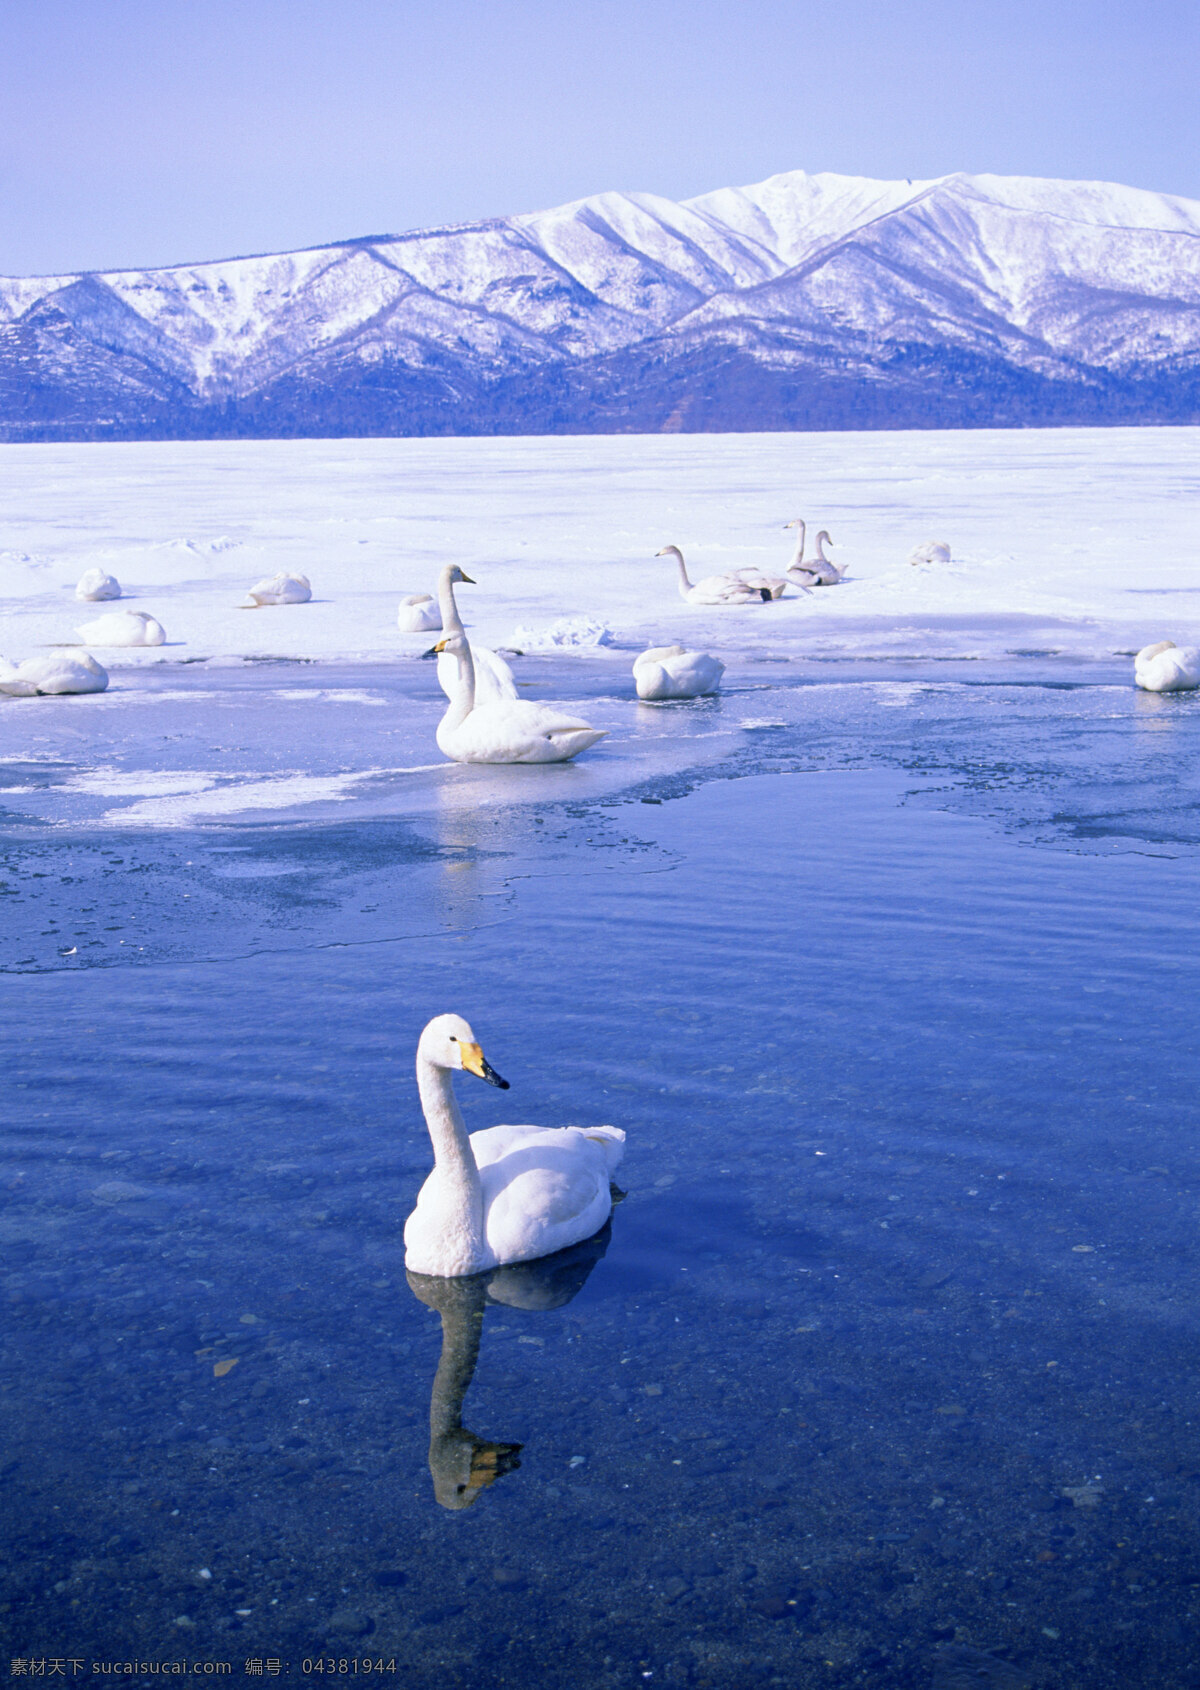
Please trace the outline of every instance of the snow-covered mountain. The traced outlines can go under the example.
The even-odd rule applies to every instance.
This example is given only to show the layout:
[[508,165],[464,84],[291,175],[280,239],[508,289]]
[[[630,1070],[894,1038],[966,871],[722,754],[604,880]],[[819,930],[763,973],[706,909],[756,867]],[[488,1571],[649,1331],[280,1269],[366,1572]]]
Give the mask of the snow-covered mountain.
[[293,434],[395,434],[797,428],[1200,420],[1200,203],[1110,184],[959,175],[921,182],[887,182],[797,171],[679,203],[647,194],[606,193],[549,211],[394,236],[369,237],[305,251],[141,271],[0,280],[0,435],[6,439]]

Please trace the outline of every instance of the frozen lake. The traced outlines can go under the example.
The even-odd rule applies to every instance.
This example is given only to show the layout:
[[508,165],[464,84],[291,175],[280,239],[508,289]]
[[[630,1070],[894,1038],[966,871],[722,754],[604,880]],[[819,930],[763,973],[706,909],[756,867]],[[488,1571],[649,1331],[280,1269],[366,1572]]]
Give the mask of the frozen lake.
[[[187,638],[117,669],[105,695],[0,702],[1,975],[9,1102],[4,1180],[4,1639],[12,1656],[231,1661],[396,1660],[385,1681],[436,1690],[576,1686],[1112,1687],[1187,1684],[1196,1673],[1196,1438],[1190,1415],[1197,1332],[1195,1087],[1200,699],[1134,693],[1125,648],[1153,636],[1196,637],[1182,522],[1194,431],[1098,434],[4,449],[15,552],[46,566],[5,632],[4,655],[21,658],[74,614],[60,584],[120,545],[163,547],[191,463],[181,539],[221,533],[224,475],[242,490],[232,537],[301,498],[288,556],[263,553],[218,586],[312,561],[310,526],[355,475],[447,522],[418,571],[383,587],[347,579],[348,618],[379,637],[334,639],[322,604],[216,624],[201,569],[136,601]],[[467,1014],[511,1092],[459,1083],[469,1128],[505,1119],[620,1124],[629,1136],[611,1234],[506,1286],[407,1280],[400,1231],[431,1156],[411,1074],[419,1027],[446,1008]],[[571,768],[447,767],[432,742],[442,702],[432,670],[382,619],[463,541],[473,503],[480,633],[582,612],[612,628],[615,646],[514,660],[526,696],[568,699],[611,737]],[[802,461],[836,485],[846,546],[862,559],[847,586],[731,619],[661,599],[620,620],[638,562],[613,540],[620,486],[688,505],[699,541],[769,497],[793,516],[784,482]],[[630,652],[644,633],[721,643],[730,667],[721,699],[655,710],[632,701]],[[455,1417],[496,1454],[496,1478],[466,1511],[442,1507]],[[902,563],[915,541],[964,533],[964,558],[1013,552],[1015,603],[980,561],[943,583]],[[867,498],[890,453],[940,491],[945,524]],[[512,595],[484,587],[488,503],[501,530],[519,508],[539,559],[510,562]],[[550,555],[572,465],[574,533],[592,532],[610,573]],[[1078,527],[1098,524],[1091,599]],[[1016,539],[990,531],[1006,480]],[[650,523],[648,549],[687,534]]]

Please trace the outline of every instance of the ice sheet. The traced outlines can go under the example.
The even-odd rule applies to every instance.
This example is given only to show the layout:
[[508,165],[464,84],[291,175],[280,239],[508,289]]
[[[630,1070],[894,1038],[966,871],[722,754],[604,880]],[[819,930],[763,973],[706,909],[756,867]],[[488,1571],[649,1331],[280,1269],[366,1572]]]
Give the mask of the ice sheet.
[[[430,636],[398,634],[394,618],[400,596],[430,588],[442,563],[460,563],[479,583],[459,591],[469,629],[488,645],[507,646],[567,619],[611,628],[616,646],[579,647],[590,662],[627,666],[632,648],[677,640],[731,654],[996,657],[1018,649],[1103,657],[1163,637],[1194,641],[1200,633],[1194,511],[1200,479],[1200,430],[1182,428],[980,432],[36,445],[0,446],[0,593],[7,602],[0,652],[15,660],[76,639],[75,581],[94,564],[117,575],[128,604],[162,620],[168,643],[158,650],[105,653],[108,668],[206,659],[222,665],[269,656],[382,662],[421,654]],[[783,525],[797,515],[831,531],[846,583],[762,606],[699,610],[678,598],[672,560],[653,557],[662,544],[679,544],[694,578],[749,564],[780,570],[792,553]],[[248,610],[238,607],[251,581],[282,568],[311,576],[314,598],[306,605]],[[933,538],[950,542],[953,562],[914,568],[906,561],[913,546]]]

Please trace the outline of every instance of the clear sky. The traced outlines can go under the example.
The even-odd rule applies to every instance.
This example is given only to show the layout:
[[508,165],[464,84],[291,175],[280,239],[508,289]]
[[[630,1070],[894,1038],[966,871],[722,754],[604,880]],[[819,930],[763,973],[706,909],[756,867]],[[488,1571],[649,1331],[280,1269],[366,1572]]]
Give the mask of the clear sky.
[[894,179],[967,171],[1113,180],[1200,198],[1200,0],[38,0],[0,0],[0,275],[147,266],[301,246],[545,207],[607,189],[648,190],[677,199],[799,167]]

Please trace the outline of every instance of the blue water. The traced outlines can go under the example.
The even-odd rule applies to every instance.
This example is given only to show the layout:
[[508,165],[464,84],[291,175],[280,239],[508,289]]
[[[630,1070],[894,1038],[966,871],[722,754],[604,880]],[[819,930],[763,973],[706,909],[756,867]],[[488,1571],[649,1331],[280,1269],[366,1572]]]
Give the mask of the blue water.
[[[125,825],[71,779],[98,754],[64,714],[10,771],[3,827],[3,1035],[7,1053],[2,1631],[10,1656],[112,1662],[277,1660],[293,1682],[326,1656],[414,1687],[819,1686],[1183,1686],[1200,1681],[1195,1427],[1197,1151],[1195,1085],[1200,707],[1190,698],[1138,698],[1112,675],[1033,657],[1003,670],[762,667],[717,704],[654,712],[579,769],[386,776],[347,805],[163,827]],[[466,1013],[511,1092],[459,1083],[467,1121],[616,1122],[629,1136],[610,1237],[510,1282],[408,1282],[400,1231],[430,1158],[410,1070],[419,1027],[447,1008]],[[263,772],[261,723],[279,718],[279,675],[266,671],[163,712],[146,677],[103,754],[166,767],[178,732]],[[385,768],[368,736],[403,732],[393,712],[363,705],[354,722],[364,763]],[[627,715],[583,666],[554,674],[557,691]],[[345,766],[344,736],[306,749],[310,772]]]

